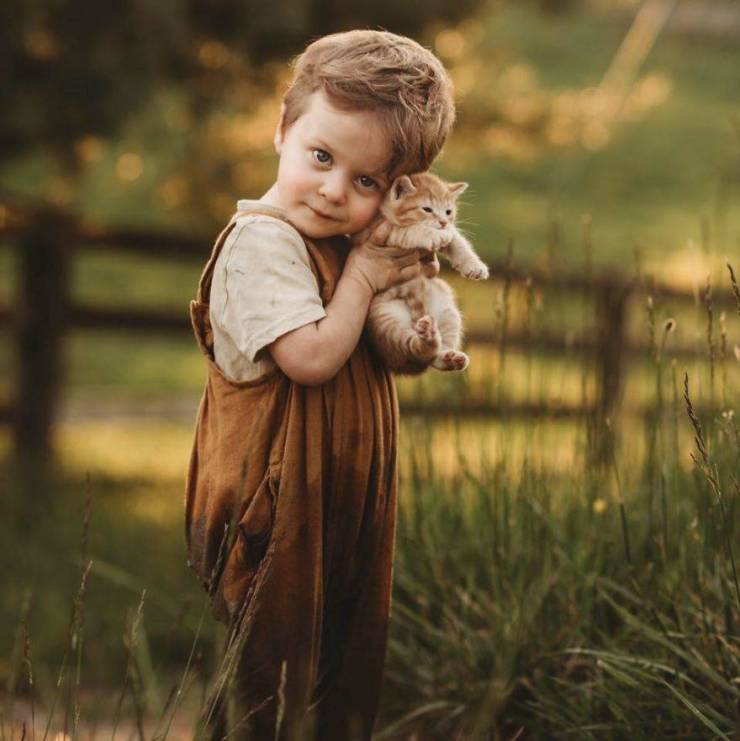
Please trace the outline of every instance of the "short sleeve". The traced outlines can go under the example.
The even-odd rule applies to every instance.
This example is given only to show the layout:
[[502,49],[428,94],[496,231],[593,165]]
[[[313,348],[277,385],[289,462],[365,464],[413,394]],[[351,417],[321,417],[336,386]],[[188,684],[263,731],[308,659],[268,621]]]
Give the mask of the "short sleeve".
[[[316,279],[311,269],[306,247],[298,232],[283,220],[266,216],[248,216],[238,220],[223,247],[215,268],[211,299],[211,319],[236,348],[251,364],[260,350],[284,334],[326,316]],[[219,295],[214,297],[214,288]]]

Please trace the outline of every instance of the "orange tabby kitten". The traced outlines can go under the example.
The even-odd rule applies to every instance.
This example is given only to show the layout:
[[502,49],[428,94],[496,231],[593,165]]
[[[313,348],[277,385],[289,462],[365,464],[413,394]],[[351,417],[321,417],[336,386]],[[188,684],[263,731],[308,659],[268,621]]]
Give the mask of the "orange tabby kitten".
[[[468,367],[469,357],[460,350],[462,339],[462,319],[451,288],[444,280],[426,274],[380,293],[372,300],[366,326],[373,343],[389,369],[397,373],[416,374],[431,366],[444,371],[460,371]],[[410,176],[403,175],[394,180],[372,224],[352,240],[362,244],[383,219],[393,225],[387,240],[388,245],[412,249],[426,248],[444,255],[462,276],[476,280],[489,278],[488,268],[480,259],[469,242],[455,226],[456,199],[467,187],[467,183],[447,183],[431,173],[417,173]],[[424,272],[434,272],[436,264]]]

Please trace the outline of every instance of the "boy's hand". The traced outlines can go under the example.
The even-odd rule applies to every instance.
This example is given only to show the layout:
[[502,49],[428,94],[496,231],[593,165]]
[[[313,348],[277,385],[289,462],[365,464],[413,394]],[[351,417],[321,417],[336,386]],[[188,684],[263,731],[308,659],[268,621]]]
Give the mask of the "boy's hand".
[[436,252],[434,251],[425,250],[422,254],[421,258],[422,272],[423,275],[428,278],[434,278],[439,274],[440,268],[440,264]]
[[345,273],[369,289],[374,294],[417,277],[421,274],[422,266],[420,259],[425,250],[385,247],[391,228],[390,224],[383,222],[375,230],[366,242],[353,248],[350,252],[344,269]]

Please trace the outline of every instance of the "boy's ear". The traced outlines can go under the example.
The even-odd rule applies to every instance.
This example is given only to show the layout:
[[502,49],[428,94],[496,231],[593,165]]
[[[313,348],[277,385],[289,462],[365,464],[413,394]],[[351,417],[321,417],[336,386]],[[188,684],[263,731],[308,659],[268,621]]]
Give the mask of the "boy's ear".
[[459,182],[457,183],[453,183],[448,186],[449,193],[456,198],[464,192],[468,187],[468,182]]
[[273,141],[275,150],[277,154],[280,154],[283,141],[283,128],[285,113],[285,104],[284,101],[281,105],[280,113],[278,123],[275,132]]
[[392,182],[391,189],[391,196],[393,200],[398,200],[403,196],[411,194],[417,190],[410,178],[406,175],[401,175]]

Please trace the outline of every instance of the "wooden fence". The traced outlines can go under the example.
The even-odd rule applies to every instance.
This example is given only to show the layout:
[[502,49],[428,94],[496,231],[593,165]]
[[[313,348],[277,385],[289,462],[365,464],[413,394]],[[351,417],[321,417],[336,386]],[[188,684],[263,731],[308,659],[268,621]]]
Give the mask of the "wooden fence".
[[[63,377],[62,354],[64,335],[69,329],[86,328],[133,331],[144,333],[190,333],[188,312],[171,313],[81,305],[72,301],[68,293],[71,262],[78,250],[112,250],[175,260],[198,257],[205,261],[212,239],[129,229],[105,228],[89,224],[58,208],[5,197],[0,206],[0,238],[17,252],[18,271],[14,306],[0,306],[0,324],[11,326],[15,344],[17,376],[10,403],[0,407],[0,423],[11,425],[16,450],[45,455],[52,454],[51,437]],[[532,268],[518,268],[507,263],[493,266],[496,279],[504,282],[504,290],[514,283],[528,281],[543,291],[591,296],[595,306],[595,325],[590,333],[573,339],[564,333],[541,333],[507,332],[497,337],[493,332],[468,332],[467,344],[491,344],[505,342],[508,349],[525,349],[558,354],[571,353],[589,357],[598,366],[598,394],[594,408],[506,405],[507,416],[563,416],[596,415],[603,418],[613,414],[621,386],[624,360],[627,356],[651,351],[647,345],[630,344],[626,339],[627,299],[647,288],[619,275],[586,275],[576,272],[552,274]],[[405,403],[406,413],[492,415],[502,412],[495,404],[453,401],[428,405]],[[662,297],[677,302],[695,302],[693,294],[655,283],[649,290],[656,299]],[[702,352],[698,347],[672,347],[672,356],[692,357]],[[729,292],[713,295],[714,307],[732,304]]]

